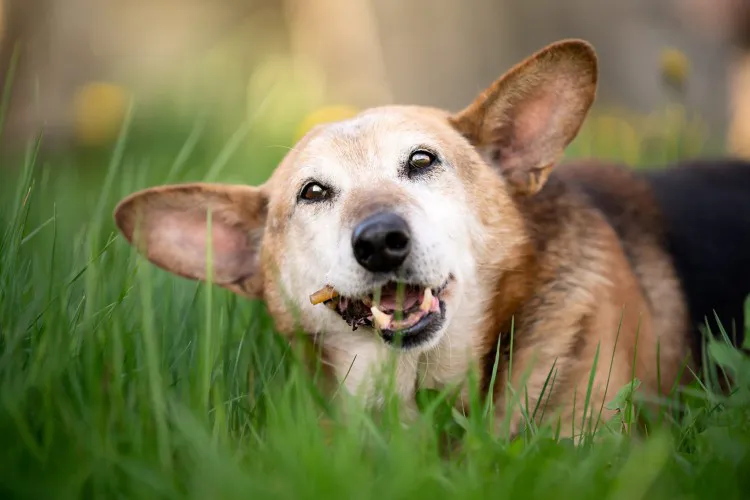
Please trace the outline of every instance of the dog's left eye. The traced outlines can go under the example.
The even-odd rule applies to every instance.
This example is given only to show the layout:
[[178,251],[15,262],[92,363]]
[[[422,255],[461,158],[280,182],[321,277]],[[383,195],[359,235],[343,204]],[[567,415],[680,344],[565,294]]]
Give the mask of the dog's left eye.
[[436,161],[436,156],[430,152],[422,150],[414,151],[409,158],[409,167],[414,170],[423,170],[430,167],[434,165]]

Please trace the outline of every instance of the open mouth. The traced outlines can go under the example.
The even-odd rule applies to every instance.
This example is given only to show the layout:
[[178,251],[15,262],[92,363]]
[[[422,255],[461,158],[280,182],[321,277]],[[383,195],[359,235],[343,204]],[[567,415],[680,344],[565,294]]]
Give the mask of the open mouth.
[[310,299],[313,304],[322,303],[340,315],[354,330],[363,326],[376,328],[387,342],[391,342],[400,337],[402,347],[408,347],[427,338],[439,329],[444,319],[445,305],[440,296],[448,285],[448,280],[438,288],[433,288],[396,282],[389,282],[380,289],[361,297],[342,297],[332,287],[326,287],[312,295]]

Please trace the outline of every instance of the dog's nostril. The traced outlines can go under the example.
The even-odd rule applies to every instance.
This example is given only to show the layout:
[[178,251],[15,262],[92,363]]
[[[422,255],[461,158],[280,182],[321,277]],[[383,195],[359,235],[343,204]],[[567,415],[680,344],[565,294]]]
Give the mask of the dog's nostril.
[[355,244],[354,249],[355,253],[358,258],[367,258],[371,256],[374,252],[374,246],[370,243],[366,241],[360,240]]
[[402,232],[390,232],[386,237],[385,242],[387,247],[392,250],[402,250],[406,248],[409,242],[409,240],[406,234]]

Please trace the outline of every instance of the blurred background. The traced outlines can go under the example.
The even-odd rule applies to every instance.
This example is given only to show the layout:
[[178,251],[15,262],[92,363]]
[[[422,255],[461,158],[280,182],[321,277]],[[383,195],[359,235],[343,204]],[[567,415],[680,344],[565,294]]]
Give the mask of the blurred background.
[[[589,455],[567,446],[557,447],[541,433],[526,441],[493,440],[475,425],[483,419],[454,419],[448,405],[416,433],[389,426],[334,425],[330,447],[317,430],[325,399],[302,377],[261,303],[239,300],[227,290],[194,283],[145,264],[114,228],[113,208],[125,195],[152,185],[201,180],[255,184],[264,181],[291,146],[314,123],[347,117],[364,107],[392,103],[432,105],[458,111],[511,66],[551,42],[570,36],[593,42],[600,57],[600,92],[594,109],[567,156],[596,156],[647,168],[691,157],[730,153],[750,157],[750,0],[0,0],[0,498],[235,498],[332,496],[333,489],[379,495],[375,485],[387,484],[382,495],[438,491],[485,491],[481,478],[510,492],[539,492],[567,473],[572,479],[560,491],[639,498],[647,493],[689,491],[689,499],[709,490],[723,498],[740,498],[739,470],[747,470],[747,387],[740,385],[731,400],[696,389],[685,391],[685,411],[665,413],[672,437],[655,435],[654,447],[621,448],[639,439],[604,439],[604,447]],[[467,444],[480,453],[452,468],[445,467],[442,436],[464,427],[470,422]],[[734,355],[718,349],[710,355],[735,374]],[[716,389],[721,372],[710,370],[705,382]],[[620,391],[613,403],[630,398],[631,391]]]
[[[263,164],[272,164],[312,123],[344,117],[363,107],[391,103],[424,104],[458,110],[514,63],[556,39],[574,36],[592,41],[600,57],[600,90],[595,110],[582,138],[573,146],[573,154],[598,154],[643,164],[725,150],[750,156],[750,117],[750,11],[747,0],[344,0],[0,0],[0,74],[4,82],[2,147],[5,166],[13,166],[8,156],[23,150],[42,131],[44,154],[73,154],[71,163],[81,162],[95,151],[109,151],[127,123],[130,143],[155,154],[151,166],[168,168],[182,151],[184,161],[219,175],[227,164],[248,165],[248,157],[278,145],[282,149],[264,157]],[[156,152],[167,149],[173,145],[162,161]],[[269,168],[264,167],[255,180],[261,180]]]

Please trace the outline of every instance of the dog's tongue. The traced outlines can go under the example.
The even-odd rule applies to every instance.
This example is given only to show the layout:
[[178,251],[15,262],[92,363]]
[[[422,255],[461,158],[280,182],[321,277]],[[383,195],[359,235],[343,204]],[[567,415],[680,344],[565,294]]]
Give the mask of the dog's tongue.
[[408,286],[400,293],[404,294],[402,299],[395,285],[388,285],[381,290],[380,303],[380,310],[407,310],[411,308],[419,302],[421,298],[421,291],[416,287]]

